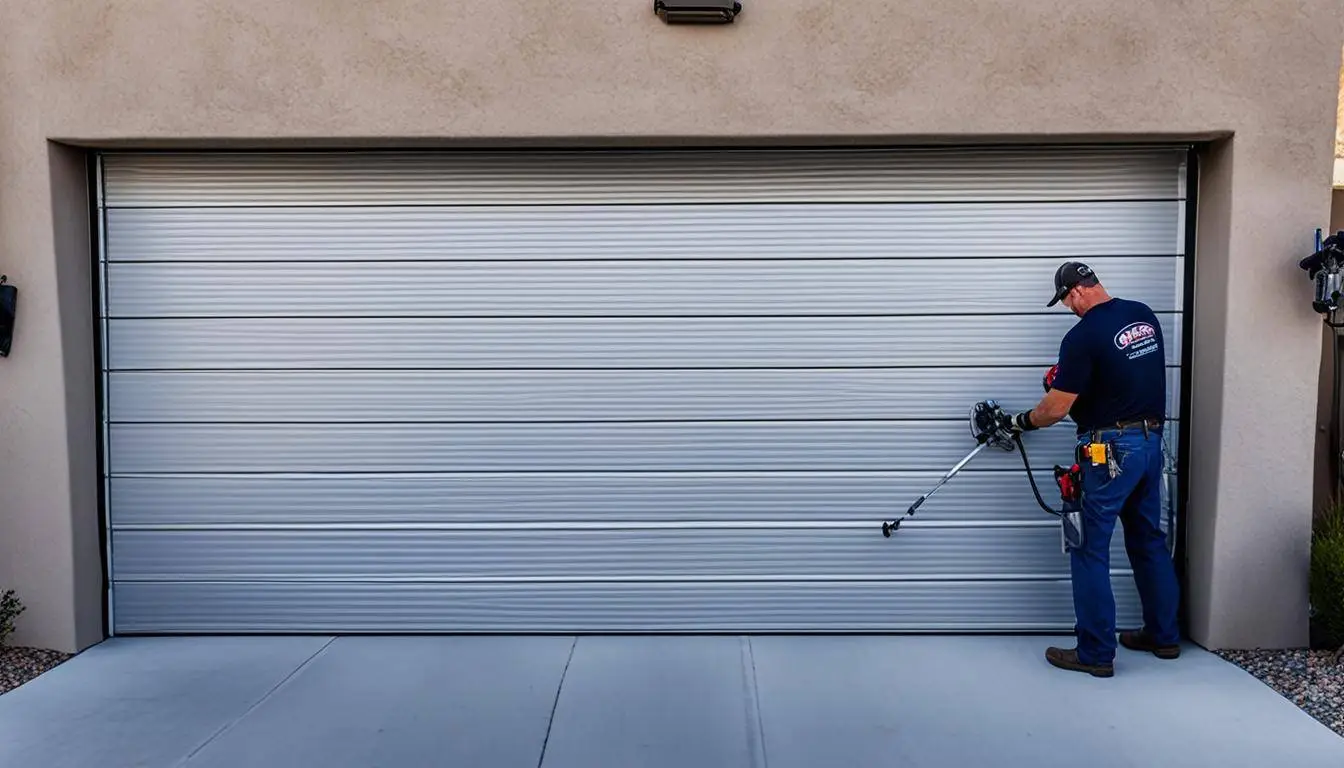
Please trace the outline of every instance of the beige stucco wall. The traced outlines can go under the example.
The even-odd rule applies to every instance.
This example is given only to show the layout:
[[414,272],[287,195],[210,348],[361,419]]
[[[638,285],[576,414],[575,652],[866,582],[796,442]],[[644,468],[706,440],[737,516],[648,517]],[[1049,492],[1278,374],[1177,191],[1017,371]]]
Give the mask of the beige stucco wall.
[[14,356],[0,362],[0,580],[19,589],[30,605],[17,642],[76,648],[98,639],[89,617],[98,588],[95,486],[90,485],[94,407],[86,275],[70,260],[80,244],[80,197],[70,173],[75,154],[50,144],[276,142],[375,143],[523,140],[892,141],[1140,137],[1221,138],[1205,169],[1196,307],[1194,438],[1190,535],[1194,637],[1213,646],[1292,645],[1306,641],[1306,573],[1320,324],[1309,308],[1309,286],[1294,265],[1329,212],[1335,95],[1344,22],[1337,0],[1302,0],[1290,14],[1266,5],[1235,10],[1164,0],[1050,0],[1012,4],[979,0],[897,3],[881,0],[748,0],[737,25],[719,28],[665,27],[645,0],[545,5],[534,1],[333,3],[320,0],[233,0],[225,2],[49,0],[0,4],[0,266],[23,291]]
[[[1334,171],[1334,187],[1339,188],[1344,188],[1344,65],[1341,65],[1339,76],[1339,90],[1337,104],[1336,129],[1334,151],[1335,158]],[[1339,209],[1339,198],[1337,197],[1335,206],[1336,216],[1344,217],[1344,212]],[[1344,227],[1332,223],[1332,231],[1338,231]]]
[[1339,87],[1337,103],[1335,143],[1335,158],[1344,158],[1344,65],[1341,65],[1339,72]]

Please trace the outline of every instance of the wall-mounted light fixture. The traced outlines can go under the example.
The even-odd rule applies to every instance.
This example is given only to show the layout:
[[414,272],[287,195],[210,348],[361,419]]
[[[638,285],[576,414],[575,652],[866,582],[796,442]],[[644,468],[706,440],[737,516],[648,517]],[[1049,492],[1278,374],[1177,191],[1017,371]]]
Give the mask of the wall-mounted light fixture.
[[1335,315],[1341,307],[1341,300],[1344,296],[1344,229],[1322,240],[1319,227],[1316,233],[1316,251],[1299,262],[1299,267],[1307,271],[1314,284],[1315,289],[1312,307],[1315,312],[1326,315],[1325,323],[1334,328],[1344,327],[1344,323],[1336,322]]
[[742,9],[741,3],[730,0],[654,0],[654,12],[668,24],[731,24]]

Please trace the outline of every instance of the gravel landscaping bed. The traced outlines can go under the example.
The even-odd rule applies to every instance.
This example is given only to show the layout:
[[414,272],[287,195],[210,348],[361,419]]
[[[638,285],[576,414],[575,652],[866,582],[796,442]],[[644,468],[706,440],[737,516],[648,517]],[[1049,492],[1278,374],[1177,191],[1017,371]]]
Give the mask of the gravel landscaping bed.
[[1344,660],[1338,663],[1332,662],[1333,651],[1317,650],[1291,650],[1283,651],[1265,650],[1261,651],[1219,651],[1218,655],[1242,668],[1338,734],[1344,737]]
[[21,647],[0,647],[0,695],[18,687],[57,666],[73,656],[70,654],[49,650]]

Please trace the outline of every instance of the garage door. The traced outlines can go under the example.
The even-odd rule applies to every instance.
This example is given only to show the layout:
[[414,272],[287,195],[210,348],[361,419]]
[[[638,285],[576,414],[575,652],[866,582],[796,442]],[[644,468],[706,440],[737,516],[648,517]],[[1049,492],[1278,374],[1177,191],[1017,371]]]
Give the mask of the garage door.
[[[1118,149],[863,151],[648,151],[474,153],[110,154],[100,160],[107,510],[113,626],[117,632],[1070,630],[1070,583],[1055,521],[1036,507],[1017,454],[983,455],[889,540],[879,524],[899,513],[972,446],[965,420],[971,402],[993,396],[1015,409],[1032,405],[1072,316],[1045,308],[1055,267],[1067,257],[1088,259],[1114,292],[1151,303],[1167,332],[1172,418],[1179,400],[1185,236],[1185,151],[1179,147]],[[1028,436],[1044,492],[1056,500],[1048,467],[1069,457],[1071,429],[1063,426]],[[1112,561],[1122,624],[1138,621],[1137,599],[1118,535]]]

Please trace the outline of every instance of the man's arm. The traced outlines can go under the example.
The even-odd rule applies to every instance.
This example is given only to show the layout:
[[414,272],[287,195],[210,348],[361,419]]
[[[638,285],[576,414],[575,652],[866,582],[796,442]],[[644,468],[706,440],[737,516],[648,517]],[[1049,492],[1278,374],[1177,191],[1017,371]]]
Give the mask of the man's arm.
[[1080,335],[1079,326],[1075,326],[1061,341],[1059,360],[1054,369],[1055,373],[1046,394],[1034,408],[1017,414],[1011,418],[1012,428],[1022,431],[1044,428],[1056,424],[1067,416],[1078,397],[1078,393],[1086,389],[1091,383],[1092,371],[1092,360],[1085,338]]
[[1035,407],[1014,418],[1014,423],[1017,428],[1025,430],[1044,428],[1056,424],[1067,416],[1078,395],[1051,388]]

